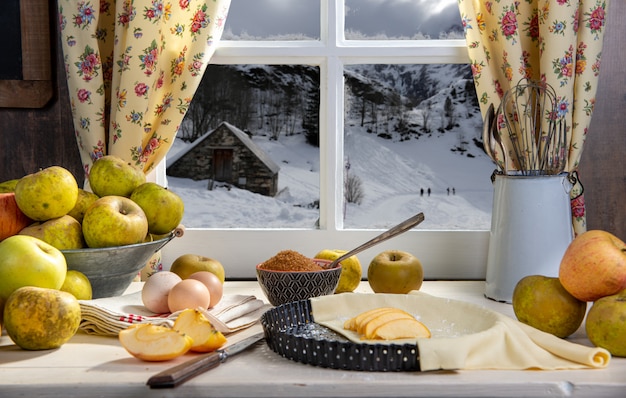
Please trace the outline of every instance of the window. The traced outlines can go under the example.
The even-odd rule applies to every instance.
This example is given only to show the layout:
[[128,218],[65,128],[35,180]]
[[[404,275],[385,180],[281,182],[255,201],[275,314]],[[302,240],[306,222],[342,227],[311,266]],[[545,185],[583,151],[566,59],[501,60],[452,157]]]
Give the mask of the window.
[[[427,279],[483,279],[485,271],[490,203],[482,204],[487,215],[474,223],[471,217],[459,210],[458,219],[469,218],[471,222],[459,229],[429,225],[430,215],[418,203],[404,217],[389,211],[389,216],[379,215],[380,220],[369,222],[368,214],[353,220],[346,210],[344,181],[353,181],[358,177],[367,183],[367,175],[350,174],[359,151],[347,151],[345,145],[349,138],[346,114],[359,111],[354,103],[348,103],[350,98],[362,98],[362,93],[352,97],[346,82],[355,71],[385,69],[398,71],[408,66],[434,68],[444,65],[462,66],[467,63],[466,45],[461,33],[444,35],[430,29],[444,23],[432,24],[435,14],[428,16],[421,25],[429,30],[388,32],[377,27],[373,34],[368,34],[357,22],[359,13],[377,12],[375,6],[384,8],[406,6],[416,2],[390,0],[384,1],[344,0],[233,0],[225,36],[212,61],[217,65],[279,66],[300,65],[315,67],[319,74],[319,172],[319,204],[317,225],[304,227],[267,227],[220,228],[188,227],[183,238],[171,241],[164,252],[165,266],[183,253],[196,253],[215,258],[223,263],[230,278],[255,279],[254,266],[284,249],[294,249],[306,255],[313,255],[323,248],[351,249],[370,239],[385,229],[420,211],[424,211],[427,220],[417,228],[360,254],[364,269],[376,253],[389,248],[410,251],[423,261]],[[285,8],[296,9],[301,17],[295,17],[293,25],[284,31],[277,30],[266,34],[252,29],[266,23],[269,27],[285,21]],[[425,0],[417,3],[433,3],[427,9],[458,12],[455,0]],[[375,115],[377,128],[381,128],[380,118],[389,116],[390,109],[373,111],[371,103],[366,117],[370,119]],[[213,207],[227,220],[230,213],[213,198]],[[280,5],[281,12],[264,14],[264,5]],[[482,169],[488,182],[491,165],[485,164]],[[479,117],[473,122],[478,136],[482,124]],[[378,18],[383,25],[393,25],[394,21]],[[489,183],[482,186],[490,200]],[[445,188],[456,189],[439,185],[439,195],[444,195]],[[212,203],[205,203],[205,211],[211,211]],[[397,161],[391,158],[387,164],[394,166]],[[250,214],[260,210],[249,207]],[[398,194],[391,193],[390,198],[399,198]],[[226,157],[222,152],[220,159],[223,163]],[[442,113],[437,120],[445,120]],[[252,11],[253,4],[260,10]],[[464,170],[457,170],[461,177]]]

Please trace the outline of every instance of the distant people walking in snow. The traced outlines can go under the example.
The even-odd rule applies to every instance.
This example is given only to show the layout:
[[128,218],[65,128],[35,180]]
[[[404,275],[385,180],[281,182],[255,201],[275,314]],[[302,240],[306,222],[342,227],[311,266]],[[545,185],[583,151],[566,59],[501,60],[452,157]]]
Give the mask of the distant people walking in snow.
[[450,193],[450,189],[448,186],[447,190],[447,194],[449,197]]
[[431,188],[428,188],[427,193],[429,197],[431,193]]
[[423,196],[424,192],[424,190],[422,187],[420,190],[420,196]]
[[455,195],[455,189],[453,186],[452,191],[453,195]]

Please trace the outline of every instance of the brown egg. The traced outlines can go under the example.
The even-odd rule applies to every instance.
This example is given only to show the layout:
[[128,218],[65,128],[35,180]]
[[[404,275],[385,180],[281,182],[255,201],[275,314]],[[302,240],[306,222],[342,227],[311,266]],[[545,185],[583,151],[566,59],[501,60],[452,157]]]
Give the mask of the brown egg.
[[212,308],[219,303],[223,295],[223,286],[219,277],[212,273],[207,271],[199,271],[190,275],[187,279],[193,279],[197,280],[201,282],[206,286],[210,293],[211,298],[209,308]]
[[168,305],[170,312],[174,312],[188,308],[194,309],[200,307],[205,309],[209,307],[211,298],[210,297],[210,293],[206,286],[200,281],[193,279],[185,279],[178,283],[170,290],[168,298]]

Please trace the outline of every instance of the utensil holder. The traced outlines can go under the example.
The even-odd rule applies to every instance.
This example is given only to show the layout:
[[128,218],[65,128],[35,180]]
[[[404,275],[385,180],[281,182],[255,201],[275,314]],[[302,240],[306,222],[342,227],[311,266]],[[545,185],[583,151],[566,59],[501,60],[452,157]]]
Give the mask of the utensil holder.
[[565,251],[573,239],[573,232],[570,201],[571,184],[566,173],[556,175],[525,176],[505,175],[496,175],[494,183],[494,196],[486,275],[485,296],[496,301],[511,303],[514,289],[519,280],[528,275],[558,276],[560,262]]

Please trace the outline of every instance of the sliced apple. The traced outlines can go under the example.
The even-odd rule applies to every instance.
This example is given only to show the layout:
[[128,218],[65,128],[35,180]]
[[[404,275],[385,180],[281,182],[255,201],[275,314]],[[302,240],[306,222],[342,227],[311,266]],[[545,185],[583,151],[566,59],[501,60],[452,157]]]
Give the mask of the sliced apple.
[[356,331],[358,326],[363,323],[365,319],[369,317],[374,316],[380,313],[392,309],[389,307],[383,307],[379,308],[375,308],[361,313],[356,316],[349,319],[344,323],[344,329]]
[[380,327],[392,321],[399,319],[414,319],[413,316],[403,311],[391,311],[383,313],[370,320],[363,328],[361,334],[367,339],[372,339],[376,338],[376,330]]
[[196,352],[208,352],[215,351],[226,343],[227,339],[220,331],[216,330],[211,323],[202,312],[196,309],[185,309],[178,315],[174,324],[173,329],[191,337],[193,340],[193,344],[189,350]]
[[431,335],[430,330],[422,323],[416,320],[414,316],[405,311],[398,308],[388,307],[382,307],[365,311],[351,318],[344,322],[344,328],[358,333],[364,339],[376,339],[391,340],[411,338],[429,338]]
[[392,340],[414,338],[431,338],[431,331],[421,322],[413,318],[405,318],[403,319],[395,319],[383,324],[373,332],[373,339]]
[[146,323],[148,324],[134,324],[121,331],[118,336],[120,342],[125,349],[132,355],[144,361],[163,361],[170,360],[184,354],[189,351],[193,344],[193,340],[190,336],[180,333],[172,328]]
[[379,311],[377,311],[370,314],[360,319],[357,319],[356,324],[356,332],[360,334],[363,334],[363,332],[366,326],[370,321],[383,314],[390,313],[396,311],[394,308],[383,308]]

